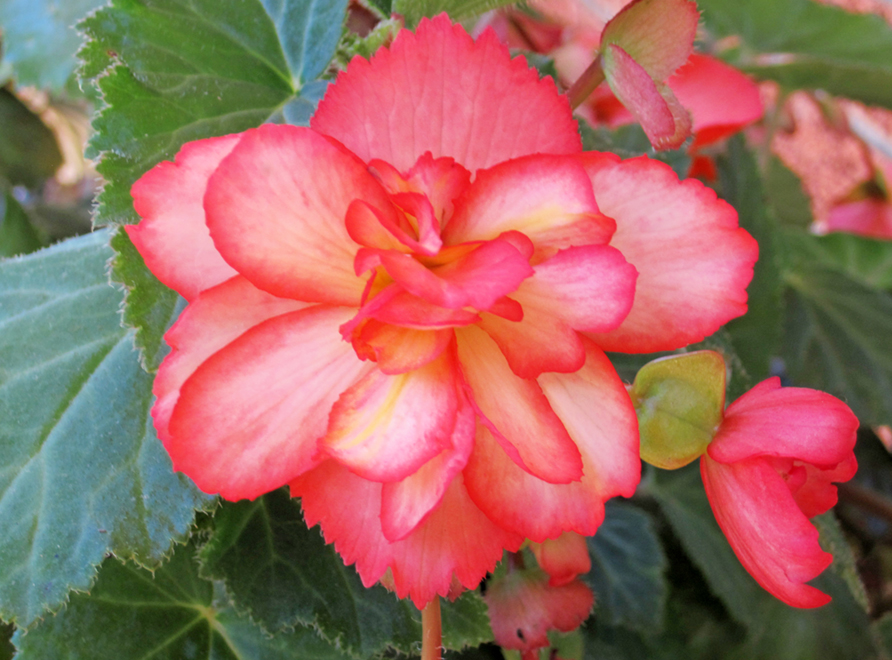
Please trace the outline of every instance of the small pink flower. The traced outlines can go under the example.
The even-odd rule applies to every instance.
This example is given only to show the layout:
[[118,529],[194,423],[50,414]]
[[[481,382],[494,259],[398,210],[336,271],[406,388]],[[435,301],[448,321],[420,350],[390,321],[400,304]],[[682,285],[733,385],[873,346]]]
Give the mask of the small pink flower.
[[308,525],[320,524],[325,537],[369,586],[386,575],[399,597],[410,596],[420,608],[458,583],[473,589],[507,549],[515,550],[528,538],[539,543],[568,531],[592,535],[604,518],[604,500],[633,492],[639,478],[637,423],[629,395],[603,351],[667,351],[698,341],[746,310],[746,291],[758,247],[738,225],[735,211],[696,181],[680,182],[666,165],[642,158],[623,162],[611,154],[583,153],[568,102],[520,58],[513,60],[490,31],[475,42],[444,16],[402,33],[369,61],[356,57],[330,88],[308,128],[274,125],[184,145],[174,163],[160,163],[131,189],[142,223],[126,229],[151,270],[190,303],[166,338],[172,349],[155,378],[154,423],[176,467],[204,490],[231,499],[254,498],[286,484],[300,498]]
[[498,572],[488,581],[484,599],[486,603],[496,643],[503,648],[521,651],[525,658],[537,658],[532,652],[550,645],[547,634],[550,629],[568,633],[580,626],[589,615],[594,603],[594,595],[589,587],[576,578],[556,586],[550,581],[549,574],[540,568],[516,568],[509,557],[506,573]]
[[808,520],[830,509],[838,501],[834,482],[847,482],[855,473],[857,466],[853,451],[859,421],[844,403],[827,393],[801,388],[781,388],[777,377],[762,382],[729,406],[717,434],[701,460],[701,472],[707,495],[717,520],[744,568],[768,591],[786,603],[798,607],[816,607],[829,602],[830,597],[805,583],[817,576],[831,563],[833,556],[819,548],[817,530]]

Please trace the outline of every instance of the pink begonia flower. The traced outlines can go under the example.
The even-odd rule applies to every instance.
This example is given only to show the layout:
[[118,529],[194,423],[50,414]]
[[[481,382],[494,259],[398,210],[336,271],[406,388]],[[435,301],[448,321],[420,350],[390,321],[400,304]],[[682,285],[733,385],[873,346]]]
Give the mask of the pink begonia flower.
[[554,586],[550,581],[548,573],[540,568],[509,568],[506,573],[497,572],[489,581],[483,597],[486,603],[495,641],[500,647],[521,651],[523,659],[534,659],[538,657],[537,650],[549,646],[548,631],[553,630],[568,632],[576,629],[588,618],[594,603],[594,594],[586,584],[576,579]]
[[190,303],[165,338],[172,349],[155,378],[154,423],[173,463],[203,490],[229,499],[254,498],[289,483],[306,516],[369,586],[385,576],[398,595],[423,606],[458,583],[473,589],[507,549],[516,551],[527,537],[539,543],[568,531],[592,535],[604,518],[604,500],[633,494],[640,475],[636,417],[629,396],[603,350],[636,351],[670,350],[698,341],[746,310],[746,292],[758,246],[738,225],[735,211],[697,181],[680,182],[668,166],[643,158],[623,162],[611,154],[583,153],[568,102],[520,58],[513,59],[490,31],[475,41],[443,15],[397,37],[369,61],[356,57],[328,90],[308,128],[274,125],[184,145],[174,161],[161,163],[135,183],[132,192],[142,223],[125,228],[151,270]]
[[706,492],[717,520],[739,560],[762,587],[787,604],[802,608],[818,607],[830,601],[829,596],[805,583],[820,574],[832,562],[832,555],[822,550],[818,542],[818,532],[808,519],[830,510],[837,500],[835,482],[845,482],[855,475],[857,465],[853,451],[859,421],[845,404],[831,395],[810,389],[781,387],[779,378],[775,377],[762,382],[730,405],[714,439],[701,459],[701,472]]

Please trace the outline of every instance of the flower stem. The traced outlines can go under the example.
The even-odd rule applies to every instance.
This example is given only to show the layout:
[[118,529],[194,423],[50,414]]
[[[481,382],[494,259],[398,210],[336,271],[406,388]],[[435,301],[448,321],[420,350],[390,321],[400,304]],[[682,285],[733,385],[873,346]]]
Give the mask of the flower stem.
[[571,108],[574,109],[583,103],[589,96],[605,79],[605,75],[602,66],[601,54],[599,54],[566,93],[570,104]]
[[422,645],[421,660],[440,660],[441,656],[442,640],[442,628],[439,596],[435,596],[433,600],[422,610]]

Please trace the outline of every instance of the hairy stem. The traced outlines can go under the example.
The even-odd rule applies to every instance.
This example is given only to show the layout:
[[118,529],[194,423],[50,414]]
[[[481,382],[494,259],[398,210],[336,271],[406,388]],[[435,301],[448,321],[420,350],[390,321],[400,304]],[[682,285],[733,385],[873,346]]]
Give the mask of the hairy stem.
[[422,611],[422,645],[421,660],[440,660],[441,656],[442,640],[442,627],[439,595],[435,597]]

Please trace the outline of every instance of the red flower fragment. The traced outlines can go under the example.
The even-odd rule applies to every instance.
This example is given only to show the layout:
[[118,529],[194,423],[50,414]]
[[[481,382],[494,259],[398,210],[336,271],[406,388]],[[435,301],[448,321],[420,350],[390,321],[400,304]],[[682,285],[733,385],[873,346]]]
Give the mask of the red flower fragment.
[[368,586],[389,574],[396,593],[423,606],[454,583],[473,589],[507,549],[516,551],[527,537],[538,543],[570,531],[590,536],[604,519],[604,500],[633,492],[639,478],[637,422],[629,396],[602,349],[632,352],[674,349],[699,340],[746,310],[746,292],[758,250],[730,207],[696,181],[679,182],[668,166],[642,158],[623,162],[611,154],[583,153],[567,100],[486,32],[477,42],[443,16],[402,34],[368,61],[356,57],[330,88],[308,128],[268,125],[240,134],[185,144],[174,163],[160,163],[131,189],[142,223],[126,230],[152,271],[190,303],[166,338],[172,349],[156,376],[153,421],[177,469],[189,475],[202,490],[231,499],[254,498],[287,484],[301,501],[308,525],[317,525]]
[[857,466],[853,451],[859,422],[848,407],[830,394],[804,388],[781,388],[777,377],[763,381],[728,407],[716,436],[701,459],[701,472],[706,492],[718,522],[743,566],[768,591],[789,605],[807,608],[820,606],[830,601],[829,596],[805,583],[820,574],[832,562],[832,555],[819,548],[817,531],[808,519],[825,512],[837,503],[837,494],[832,482],[845,482],[854,476]]

